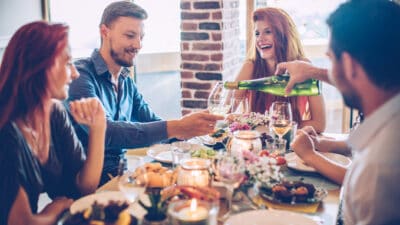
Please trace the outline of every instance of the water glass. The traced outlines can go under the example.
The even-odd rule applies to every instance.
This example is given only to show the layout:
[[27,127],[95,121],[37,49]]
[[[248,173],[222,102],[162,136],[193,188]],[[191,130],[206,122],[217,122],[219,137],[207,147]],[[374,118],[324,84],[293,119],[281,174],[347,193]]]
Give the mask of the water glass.
[[136,170],[135,169],[143,164],[143,162],[142,157],[134,155],[126,154],[125,155],[127,166],[127,170],[132,172]]
[[132,204],[137,201],[139,197],[145,190],[149,182],[148,181],[148,176],[147,176],[145,168],[142,166],[140,166],[135,169],[135,171],[126,171],[123,175],[119,176],[118,181],[118,186],[119,190],[123,193],[129,202],[131,204]]
[[183,159],[186,159],[191,158],[191,144],[186,142],[175,142],[171,144],[172,162],[174,168],[175,168],[180,165],[180,161]]

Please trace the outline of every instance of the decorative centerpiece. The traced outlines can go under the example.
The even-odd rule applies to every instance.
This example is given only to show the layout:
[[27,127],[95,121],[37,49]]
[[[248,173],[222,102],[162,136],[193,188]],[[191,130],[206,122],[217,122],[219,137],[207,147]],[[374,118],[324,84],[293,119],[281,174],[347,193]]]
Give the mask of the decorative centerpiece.
[[229,123],[229,128],[232,133],[235,131],[240,130],[254,130],[260,127],[264,127],[268,126],[269,121],[269,117],[266,115],[254,112],[250,112],[249,114],[233,115],[230,117],[228,117]]

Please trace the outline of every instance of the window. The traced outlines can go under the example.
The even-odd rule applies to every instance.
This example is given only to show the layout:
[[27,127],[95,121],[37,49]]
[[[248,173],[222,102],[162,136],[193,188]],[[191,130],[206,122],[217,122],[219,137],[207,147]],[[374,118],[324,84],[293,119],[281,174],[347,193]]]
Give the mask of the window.
[[[111,0],[71,0],[67,1],[61,0],[49,0],[50,4],[50,20],[56,22],[66,22],[70,27],[70,39],[73,57],[81,57],[90,55],[93,49],[100,47],[99,24],[102,12],[106,6],[114,1]],[[149,19],[145,20],[145,33],[150,34],[145,37],[141,54],[167,52],[178,52],[180,49],[180,0],[170,0],[166,1],[152,0],[136,0],[134,2],[145,8],[149,15]]]

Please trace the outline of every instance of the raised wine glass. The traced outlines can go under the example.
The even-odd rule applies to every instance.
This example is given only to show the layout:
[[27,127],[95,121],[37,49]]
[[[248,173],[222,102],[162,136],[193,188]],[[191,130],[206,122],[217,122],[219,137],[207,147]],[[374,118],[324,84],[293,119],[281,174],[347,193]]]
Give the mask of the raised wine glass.
[[208,109],[212,115],[213,114],[224,116],[231,110],[231,103],[230,99],[231,95],[230,90],[225,89],[222,81],[218,81],[212,90],[209,96],[208,101]]
[[275,134],[278,135],[279,139],[282,140],[282,137],[291,129],[292,119],[292,113],[291,106],[289,102],[284,102],[276,101],[278,102],[273,102],[270,108],[270,125]]
[[227,190],[228,210],[223,216],[219,218],[220,221],[224,221],[228,218],[231,213],[232,209],[232,199],[234,191],[241,183],[245,177],[245,162],[242,157],[234,154],[230,154],[226,152],[219,155],[216,162],[215,167],[215,175],[217,179],[224,183]]

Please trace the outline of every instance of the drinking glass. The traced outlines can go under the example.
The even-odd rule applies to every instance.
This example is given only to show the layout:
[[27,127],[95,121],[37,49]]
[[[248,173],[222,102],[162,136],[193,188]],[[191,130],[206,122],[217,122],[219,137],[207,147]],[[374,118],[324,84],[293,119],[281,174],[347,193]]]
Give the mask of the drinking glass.
[[145,190],[148,184],[148,177],[146,171],[146,170],[143,165],[141,165],[134,170],[136,171],[130,171],[128,170],[122,175],[118,178],[118,185],[119,189],[125,196],[131,205],[137,201],[139,197]]
[[249,99],[244,96],[240,96],[232,95],[231,100],[231,113],[237,115],[247,114],[250,112],[249,107]]
[[280,141],[284,135],[291,129],[292,121],[292,113],[291,106],[289,102],[273,102],[270,108],[270,125],[275,134],[279,136]]
[[227,153],[223,153],[218,156],[215,167],[215,175],[217,179],[224,183],[224,184],[227,189],[228,210],[226,214],[219,218],[220,220],[225,221],[229,216],[232,210],[232,198],[234,191],[240,184],[243,180],[245,176],[245,162],[241,156]]
[[224,88],[222,80],[216,83],[209,96],[208,101],[208,109],[210,112],[212,114],[224,116],[230,111],[231,107],[231,103],[230,99],[231,95],[230,91]]

